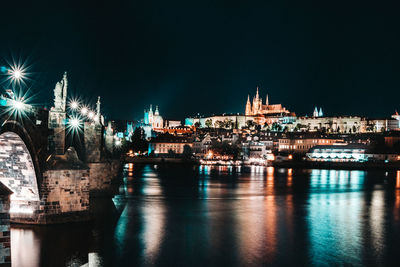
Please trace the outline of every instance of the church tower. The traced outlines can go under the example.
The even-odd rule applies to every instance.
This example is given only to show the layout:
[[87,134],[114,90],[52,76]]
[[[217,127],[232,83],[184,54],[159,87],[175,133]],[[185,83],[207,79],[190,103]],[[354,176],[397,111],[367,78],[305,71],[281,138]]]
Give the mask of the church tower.
[[153,113],[152,106],[150,103],[150,107],[148,115],[149,119],[149,124],[152,124],[153,122]]
[[269,104],[269,100],[268,95],[267,93],[266,100],[266,106],[270,105]]
[[313,117],[318,117],[319,115],[319,113],[317,108],[316,106],[313,113]]
[[252,115],[251,105],[249,97],[249,94],[248,97],[245,110],[245,115],[247,116]]

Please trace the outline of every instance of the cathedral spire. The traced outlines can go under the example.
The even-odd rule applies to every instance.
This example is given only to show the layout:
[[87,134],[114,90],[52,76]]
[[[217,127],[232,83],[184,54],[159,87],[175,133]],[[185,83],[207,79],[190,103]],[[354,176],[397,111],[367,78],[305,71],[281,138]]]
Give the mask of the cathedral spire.
[[257,101],[259,98],[259,89],[257,85],[256,97]]
[[267,93],[266,100],[266,106],[270,105],[269,104],[269,100],[268,95]]
[[248,96],[245,110],[245,115],[247,116],[252,114],[251,105],[250,99],[248,94]]
[[313,111],[313,117],[318,117],[319,115],[318,109],[315,105],[314,113]]
[[155,115],[159,115],[159,112],[157,104],[155,110]]

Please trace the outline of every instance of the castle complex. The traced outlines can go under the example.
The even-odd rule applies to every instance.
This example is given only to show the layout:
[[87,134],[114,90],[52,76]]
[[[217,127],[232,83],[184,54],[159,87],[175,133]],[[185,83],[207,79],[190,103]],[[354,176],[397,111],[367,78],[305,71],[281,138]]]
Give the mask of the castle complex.
[[288,115],[291,113],[289,111],[280,104],[269,104],[268,94],[266,98],[265,106],[262,102],[262,100],[259,96],[259,90],[257,86],[256,96],[253,98],[252,105],[250,101],[250,98],[249,94],[248,97],[245,110],[245,115],[248,116],[283,116]]

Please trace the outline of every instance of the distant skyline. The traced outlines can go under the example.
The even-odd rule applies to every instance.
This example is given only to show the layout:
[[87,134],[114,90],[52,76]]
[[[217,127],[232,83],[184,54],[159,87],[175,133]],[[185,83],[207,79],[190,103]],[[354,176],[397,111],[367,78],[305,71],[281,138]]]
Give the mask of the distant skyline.
[[291,3],[282,1],[272,4],[250,1],[243,2],[227,1],[176,2],[154,1],[50,1],[46,2],[28,1],[24,3],[9,1],[2,3],[2,36],[0,40],[0,66],[13,58],[25,60],[31,67],[31,91],[36,95],[35,104],[51,104],[54,84],[62,78],[64,70],[69,72],[69,92],[75,96],[83,96],[94,104],[98,95],[102,96],[103,113],[110,119],[140,119],[150,104],[159,106],[161,115],[166,118],[179,119],[197,114],[243,113],[248,94],[254,95],[258,85],[264,102],[267,93],[271,104],[279,103],[299,115],[312,114],[315,106],[322,107],[326,115],[358,115],[378,117],[387,117],[400,107],[400,45],[398,5],[371,5],[348,2],[342,5],[331,2],[319,2],[315,5]]

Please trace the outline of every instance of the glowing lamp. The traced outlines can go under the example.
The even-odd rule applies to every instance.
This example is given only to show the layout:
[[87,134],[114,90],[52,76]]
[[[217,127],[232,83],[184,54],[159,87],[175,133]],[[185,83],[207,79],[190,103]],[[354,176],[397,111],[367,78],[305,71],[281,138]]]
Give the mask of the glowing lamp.
[[293,158],[294,157],[290,154],[288,157],[289,160],[292,160]]
[[78,128],[79,127],[81,123],[79,119],[77,118],[72,118],[69,122],[71,126],[71,127],[76,128]]
[[15,70],[12,74],[14,78],[18,80],[19,79],[22,77],[22,74],[20,70]]
[[23,110],[24,108],[24,103],[22,101],[16,100],[12,103],[14,109],[19,110]]
[[81,110],[81,114],[84,115],[86,115],[88,113],[88,109],[85,107],[84,106]]
[[75,110],[79,107],[79,103],[76,101],[72,101],[70,104],[71,109]]
[[12,82],[17,82],[22,81],[25,76],[25,74],[20,66],[12,66],[9,70],[10,78]]

